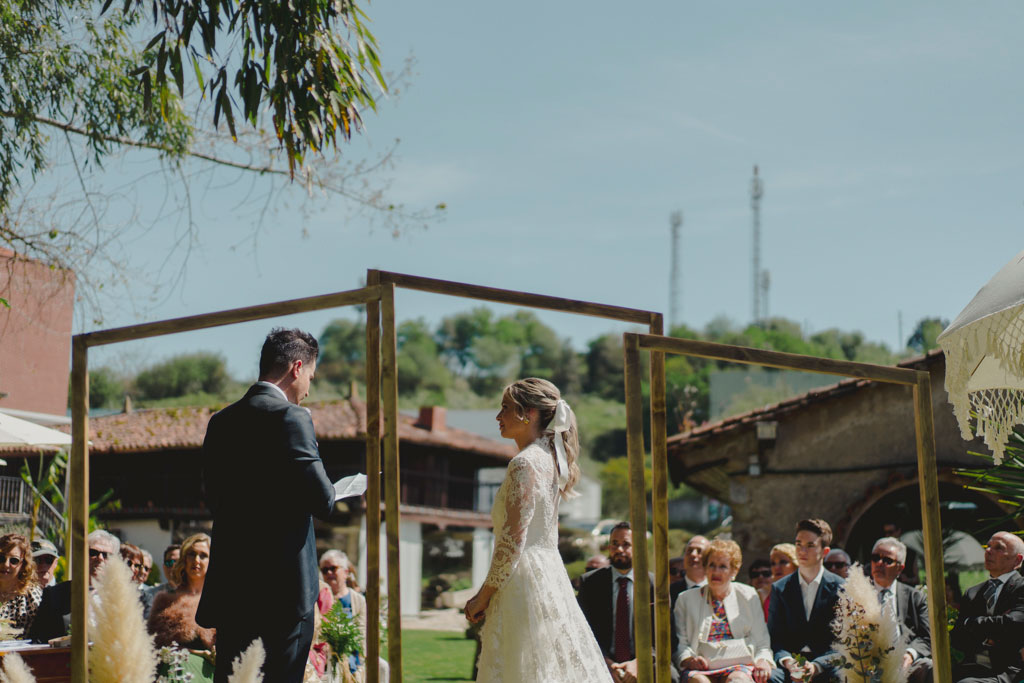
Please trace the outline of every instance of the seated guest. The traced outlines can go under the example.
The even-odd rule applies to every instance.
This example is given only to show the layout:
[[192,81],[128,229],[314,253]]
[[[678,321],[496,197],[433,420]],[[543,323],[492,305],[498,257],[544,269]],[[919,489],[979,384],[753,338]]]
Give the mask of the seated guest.
[[[71,581],[66,581],[44,589],[37,613],[26,636],[38,642],[47,642],[52,639],[67,635],[70,626],[71,606]],[[119,553],[120,541],[116,536],[104,530],[94,530],[87,538],[90,565],[89,590],[93,591],[93,583],[99,571],[109,559]]]
[[[682,573],[678,576],[670,575],[669,598],[670,622],[671,637],[670,641],[671,651],[675,652],[679,645],[677,638],[677,628],[674,609],[678,597],[681,592],[705,585],[705,574],[702,562],[703,554],[710,542],[706,537],[698,534],[690,538],[684,548],[682,558],[676,558],[682,561]],[[670,571],[672,565],[670,561]]]
[[1000,531],[993,535],[985,549],[984,560],[990,579],[969,589],[964,593],[956,623],[951,633],[951,646],[965,654],[964,660],[953,668],[953,681],[973,681],[1014,681],[1021,673],[1020,649],[1024,639],[1024,579],[1018,571],[1024,560],[1024,540],[1011,533]]
[[165,582],[152,586],[146,587],[143,591],[144,618],[148,619],[151,609],[153,601],[158,593],[173,590],[175,586],[170,580],[170,573],[180,557],[181,544],[171,544],[166,547],[163,556],[163,574],[165,578]]
[[751,586],[756,590],[762,603],[765,618],[767,621],[768,607],[768,599],[770,595],[772,583],[773,583],[771,565],[769,560],[761,558],[753,561],[748,570],[748,574]]
[[132,581],[138,585],[142,584],[141,576],[143,565],[143,556],[142,551],[138,546],[126,542],[122,542],[120,548],[120,555],[132,573]]
[[[790,543],[782,543],[774,545],[770,552],[769,557],[771,569],[772,584],[773,583],[797,571],[796,549],[794,545]],[[768,595],[764,600],[764,605],[766,620],[769,611],[771,595],[770,589]]]
[[36,577],[37,585],[44,588],[55,584],[54,571],[57,566],[57,561],[60,555],[55,545],[47,539],[37,539],[32,542],[32,558],[36,567]]
[[[577,599],[581,609],[597,641],[614,680],[626,683],[635,683],[637,672],[637,655],[635,648],[633,609],[633,557],[632,534],[629,522],[622,521],[612,527],[608,547],[610,566],[594,570],[583,575]],[[654,576],[649,574],[650,586],[649,601],[653,603]],[[673,680],[677,674],[673,668]],[[653,613],[651,627],[653,633]]]
[[872,550],[870,570],[872,580],[885,613],[896,620],[898,634],[908,638],[902,666],[907,672],[907,679],[913,683],[922,683],[932,679],[931,641],[927,602],[922,592],[897,580],[903,570],[906,556],[906,546],[896,538],[886,537],[876,541]]
[[752,680],[756,683],[766,683],[772,670],[772,654],[761,601],[754,587],[733,581],[742,563],[740,547],[732,540],[714,540],[704,551],[702,561],[705,570],[706,586],[680,593],[674,609],[679,643],[674,659],[682,674],[681,680],[696,683],[738,683]]
[[[842,578],[824,569],[823,560],[830,550],[832,531],[826,521],[818,519],[805,519],[797,523],[795,544],[798,570],[773,584],[769,602],[768,628],[777,667],[772,674],[772,680],[778,682],[796,680],[826,681],[833,677],[835,652],[832,648],[833,636],[830,624],[834,619],[839,590],[844,582]],[[807,661],[802,665],[796,658],[798,653]]]
[[36,571],[31,552],[31,546],[27,538],[20,534],[13,533],[0,536],[0,619],[10,620],[11,624],[21,635],[30,627],[42,599],[42,588],[36,583]]
[[140,572],[139,582],[144,585],[147,584],[153,565],[153,558],[151,553],[147,549],[142,549],[142,562],[143,566]]
[[769,557],[771,565],[773,582],[777,581],[797,571],[797,558],[795,545],[791,543],[780,543],[772,547]]
[[196,611],[203,588],[209,564],[211,540],[206,533],[198,533],[186,539],[182,545],[180,557],[170,572],[171,581],[177,586],[174,590],[160,593],[154,599],[148,623],[148,629],[154,636],[156,647],[171,646],[191,649],[212,650],[216,637],[216,631],[198,626],[195,619]]
[[831,550],[825,559],[823,565],[825,569],[839,576],[844,579],[848,578],[849,571],[852,561],[849,555],[842,549],[835,548]]
[[[348,616],[353,618],[365,639],[366,627],[366,600],[362,595],[348,586],[347,580],[349,573],[350,562],[346,554],[338,550],[332,549],[324,552],[320,559],[320,565],[321,575],[333,594],[333,600],[341,602],[342,608]],[[349,655],[349,671],[357,680],[361,680],[363,676],[363,658],[357,655]]]

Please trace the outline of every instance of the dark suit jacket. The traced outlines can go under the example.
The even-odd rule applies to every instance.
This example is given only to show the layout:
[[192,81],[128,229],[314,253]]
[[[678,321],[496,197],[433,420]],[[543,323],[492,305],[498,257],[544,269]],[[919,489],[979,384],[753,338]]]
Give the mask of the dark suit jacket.
[[807,659],[818,664],[822,671],[828,671],[831,667],[833,635],[830,624],[833,619],[839,589],[845,580],[825,569],[809,619],[806,617],[799,580],[799,570],[774,583],[771,590],[768,623],[772,649],[776,662],[800,652],[807,646],[811,650]]
[[931,657],[931,640],[927,601],[925,595],[919,590],[896,580],[895,584],[898,616],[903,633],[908,635],[907,647],[912,649],[921,657]]
[[284,632],[312,611],[318,591],[319,575],[311,515],[326,519],[334,508],[334,491],[319,457],[313,423],[307,410],[286,400],[271,387],[256,384],[240,400],[211,417],[203,447],[207,503],[214,516],[210,564],[196,618],[199,625],[215,628],[242,623],[272,624]]
[[1015,572],[1001,589],[991,617],[987,613],[985,600],[982,594],[984,582],[968,589],[963,596],[956,625],[951,634],[951,645],[966,655],[966,662],[971,662],[979,651],[986,648],[985,641],[991,641],[991,646],[987,647],[990,653],[993,672],[999,674],[1020,666],[1020,650],[1024,640],[1024,577]]
[[26,637],[41,643],[45,643],[51,639],[67,635],[70,624],[71,602],[71,581],[65,581],[43,589],[41,602]]
[[[614,570],[611,566],[593,570],[583,575],[577,597],[580,606],[604,655],[612,660],[613,644],[613,574]],[[654,575],[650,573],[650,600],[653,606]],[[652,634],[654,628],[652,606]]]

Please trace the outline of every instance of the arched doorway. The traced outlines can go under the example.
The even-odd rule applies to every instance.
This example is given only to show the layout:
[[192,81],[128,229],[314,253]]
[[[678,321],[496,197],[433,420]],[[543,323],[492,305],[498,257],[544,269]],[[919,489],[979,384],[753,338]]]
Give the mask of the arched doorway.
[[[865,500],[863,505],[851,516],[843,547],[855,561],[865,563],[876,540],[884,535],[885,524],[894,524],[904,532],[921,529],[920,491],[916,480],[905,480],[892,483],[889,488]],[[951,474],[940,476],[939,486],[941,522],[943,530],[959,530],[972,536],[982,543],[986,542],[995,529],[991,527],[995,520],[1005,515],[1007,511],[995,501],[983,493],[964,488],[963,481]],[[1021,525],[1010,522],[997,527],[1012,530],[1019,529]]]

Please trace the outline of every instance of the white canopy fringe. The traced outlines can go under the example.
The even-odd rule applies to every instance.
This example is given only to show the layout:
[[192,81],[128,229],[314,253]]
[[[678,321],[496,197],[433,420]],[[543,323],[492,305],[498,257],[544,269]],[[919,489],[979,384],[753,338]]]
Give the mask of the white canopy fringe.
[[991,450],[996,465],[1002,461],[1008,439],[1015,425],[1024,423],[1024,252],[1020,253],[984,287],[958,317],[937,339],[946,356],[945,386],[964,440],[973,439],[970,421],[972,409],[976,414],[976,432]]

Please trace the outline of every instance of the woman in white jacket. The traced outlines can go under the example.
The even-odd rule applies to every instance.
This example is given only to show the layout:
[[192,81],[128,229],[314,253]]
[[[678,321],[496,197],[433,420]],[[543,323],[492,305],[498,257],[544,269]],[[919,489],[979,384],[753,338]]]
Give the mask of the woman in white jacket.
[[761,601],[755,589],[745,584],[733,581],[742,563],[740,547],[734,541],[714,540],[704,552],[702,561],[706,571],[707,585],[679,593],[674,610],[679,646],[673,658],[680,670],[682,681],[692,683],[766,683],[772,668],[772,653]]

